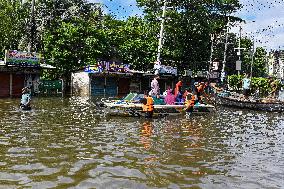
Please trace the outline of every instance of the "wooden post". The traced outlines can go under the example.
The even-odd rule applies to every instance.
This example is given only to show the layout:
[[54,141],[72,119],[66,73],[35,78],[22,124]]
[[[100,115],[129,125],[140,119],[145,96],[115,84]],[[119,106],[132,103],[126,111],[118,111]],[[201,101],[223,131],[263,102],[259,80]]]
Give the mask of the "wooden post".
[[12,89],[13,91],[13,75],[14,74],[10,73],[10,84],[9,91],[10,89],[9,93],[10,91],[10,96],[11,98],[13,94]]

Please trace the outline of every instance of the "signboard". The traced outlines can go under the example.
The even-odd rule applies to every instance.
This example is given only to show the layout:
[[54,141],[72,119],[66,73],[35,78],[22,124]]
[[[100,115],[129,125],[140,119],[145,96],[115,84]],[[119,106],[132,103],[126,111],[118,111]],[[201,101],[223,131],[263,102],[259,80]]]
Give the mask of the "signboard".
[[217,71],[219,68],[219,62],[216,62],[216,61],[212,63],[212,70]]
[[102,61],[98,61],[98,63],[94,65],[90,65],[86,67],[84,71],[90,73],[98,73],[109,72],[113,72],[126,73],[130,71],[130,66],[129,64],[125,64],[116,62]]
[[193,71],[189,70],[185,70],[184,73],[183,77],[184,76],[187,76],[192,77],[193,75]]
[[0,72],[12,73],[27,74],[39,74],[40,72],[40,70],[39,69],[29,68],[23,68],[21,69],[17,67],[5,67],[0,66]]
[[236,61],[236,70],[240,71],[241,69],[241,67],[242,61]]
[[215,79],[219,78],[220,73],[218,72],[216,72],[212,71],[214,72],[209,72],[208,74],[208,78],[211,79]]
[[161,62],[160,61],[156,61],[154,64],[154,73],[155,75],[162,74],[168,74],[177,76],[177,68],[175,68],[171,66],[161,65]]
[[176,68],[169,66],[161,65],[159,72],[159,74],[169,74],[177,76],[177,68]]
[[39,53],[31,52],[20,51],[12,50],[6,50],[5,53],[5,64],[8,65],[14,65],[26,67],[39,67],[40,65],[40,61],[43,60],[40,54]]
[[197,71],[196,74],[197,77],[207,77],[208,73],[207,71]]

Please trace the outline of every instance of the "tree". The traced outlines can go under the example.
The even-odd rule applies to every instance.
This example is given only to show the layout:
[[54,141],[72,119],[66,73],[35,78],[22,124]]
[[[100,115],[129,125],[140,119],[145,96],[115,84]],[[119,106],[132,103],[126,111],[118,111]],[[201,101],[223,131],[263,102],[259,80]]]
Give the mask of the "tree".
[[123,31],[124,38],[124,42],[119,45],[119,52],[123,61],[127,62],[132,64],[133,68],[140,70],[152,69],[154,64],[150,64],[155,61],[156,49],[158,42],[155,37],[156,27],[150,23],[141,18],[133,17],[129,17],[125,23]]
[[[54,77],[60,77],[69,78],[72,71],[78,70],[85,65],[92,64],[102,53],[103,49],[100,43],[103,37],[101,30],[101,22],[100,20],[102,16],[100,11],[83,1],[75,1],[71,3],[69,1],[64,4],[59,4],[60,6],[56,8],[59,12],[55,11],[54,13],[51,12],[52,17],[45,21],[46,26],[42,33],[43,37],[44,50],[45,58],[49,60],[49,63],[57,67],[56,71],[53,74]],[[63,13],[59,11],[63,9]],[[50,5],[49,9],[53,7]]]
[[26,21],[28,17],[28,13],[26,4],[21,5],[20,1],[16,0],[0,0],[0,52],[0,58],[4,58],[4,51],[7,50],[18,50],[23,38],[24,38],[26,31],[26,25],[27,25]]
[[[188,1],[180,0],[172,1],[168,0],[167,6],[173,8],[167,11],[167,21],[166,21],[164,46],[162,56],[163,61],[176,66],[181,69],[188,67],[193,67],[193,65],[200,65],[208,62],[210,55],[210,34],[220,32],[228,22],[228,15],[240,8],[239,0],[230,0],[226,1],[222,0],[211,1],[205,0],[186,0]],[[156,22],[162,11],[163,1],[145,0],[137,0],[139,6],[143,7],[145,11],[147,19],[151,22]],[[231,17],[231,21],[235,21],[239,19]]]
[[256,50],[256,52],[254,54],[254,61],[252,67],[253,65],[253,76],[256,77],[263,77],[267,75],[266,64],[266,55],[267,53],[265,49],[261,47],[257,47]]

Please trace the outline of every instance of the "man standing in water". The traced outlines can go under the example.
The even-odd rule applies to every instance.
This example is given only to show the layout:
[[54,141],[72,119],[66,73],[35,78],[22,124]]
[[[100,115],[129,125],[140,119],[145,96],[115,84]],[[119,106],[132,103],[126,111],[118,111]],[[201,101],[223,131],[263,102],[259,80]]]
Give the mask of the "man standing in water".
[[21,100],[20,107],[22,110],[31,110],[31,105],[30,107],[31,101],[31,97],[30,92],[28,87],[24,87],[22,90],[22,96]]
[[243,94],[245,99],[248,99],[248,97],[250,94],[250,89],[251,81],[248,74],[246,73],[244,78],[243,79]]

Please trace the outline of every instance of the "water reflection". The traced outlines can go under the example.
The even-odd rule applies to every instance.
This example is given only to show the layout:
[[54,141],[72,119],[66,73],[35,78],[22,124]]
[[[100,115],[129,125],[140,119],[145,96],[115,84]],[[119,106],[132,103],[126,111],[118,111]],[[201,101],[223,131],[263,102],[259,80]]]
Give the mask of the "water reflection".
[[197,116],[187,120],[182,117],[172,117],[160,119],[148,120],[133,118],[112,118],[104,116],[104,110],[97,108],[93,99],[83,98],[72,98],[68,99],[54,98],[34,99],[34,110],[30,112],[23,112],[18,109],[18,99],[0,99],[0,170],[0,185],[4,188],[109,188],[264,188],[280,188],[284,185],[283,181],[284,155],[284,139],[283,135],[284,123],[283,114],[276,113],[254,112],[242,110],[221,108],[215,114],[204,116]]
[[151,141],[151,137],[153,133],[152,123],[150,121],[146,121],[144,122],[143,122],[141,130],[141,142],[146,150],[148,150],[151,146],[152,145]]

